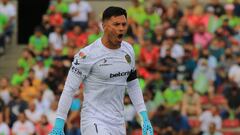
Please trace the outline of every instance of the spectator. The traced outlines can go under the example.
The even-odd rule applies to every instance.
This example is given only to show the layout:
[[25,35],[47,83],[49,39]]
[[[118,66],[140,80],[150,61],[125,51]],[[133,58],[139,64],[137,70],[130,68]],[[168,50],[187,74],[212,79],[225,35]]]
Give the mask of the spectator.
[[10,96],[10,88],[9,79],[7,77],[3,77],[1,78],[0,79],[0,97],[4,102],[5,107],[7,105],[8,105],[9,102],[11,97]]
[[157,110],[156,111],[156,112],[151,121],[152,121],[153,126],[155,131],[156,131],[157,134],[162,135],[162,134],[165,135],[172,135],[173,133],[173,128],[171,127],[170,118],[168,114],[167,109],[163,106],[159,106]]
[[46,115],[48,120],[51,125],[54,125],[55,121],[56,114],[58,102],[57,101],[53,101],[51,104],[49,112],[45,112],[45,116]]
[[159,49],[158,47],[153,45],[150,39],[145,39],[140,52],[140,64],[141,66],[146,68],[148,71],[152,71],[156,70],[158,60],[159,56]]
[[82,48],[86,46],[87,44],[87,37],[88,37],[87,33],[83,32],[83,30],[80,26],[76,25],[75,25],[72,31],[67,32],[67,38],[68,40],[73,42],[74,43],[74,47]]
[[33,102],[35,98],[36,98],[39,93],[39,90],[38,92],[37,88],[34,87],[31,80],[29,78],[25,80],[24,81],[21,87],[21,98],[29,103],[29,102]]
[[136,123],[135,122],[135,118],[134,120],[136,113],[136,112],[132,104],[131,105],[131,101],[128,95],[125,95],[124,100],[124,114],[126,125],[128,128],[129,129],[133,128]]
[[238,88],[237,84],[232,84],[232,86],[228,89],[225,90],[225,95],[227,102],[227,104],[224,104],[225,108],[223,109],[226,109],[222,112],[222,116],[225,120],[225,118],[233,118],[238,117],[236,118],[240,119],[240,88]]
[[5,119],[7,123],[8,123],[11,128],[12,128],[13,123],[17,120],[17,116],[18,116],[20,112],[24,112],[25,110],[26,108],[27,110],[28,105],[26,101],[22,100],[20,96],[20,88],[16,87],[13,87],[11,90],[11,99],[9,103],[7,109],[6,107],[6,112]]
[[5,135],[10,135],[10,129],[6,122],[4,121],[3,112],[0,112],[0,134]]
[[219,22],[220,20],[219,25],[222,26],[224,22],[224,20],[228,20],[229,21],[229,25],[232,29],[233,28],[238,25],[239,25],[239,18],[233,14],[235,13],[233,12],[235,7],[234,6],[233,4],[227,4],[224,6],[226,13],[227,14],[222,15],[219,20]]
[[149,20],[150,25],[150,29],[153,30],[156,26],[157,25],[161,23],[161,19],[159,15],[155,12],[154,11],[154,7],[153,9],[152,4],[148,4],[147,6],[146,4],[145,10],[145,14],[146,12],[144,22],[144,24],[146,20]]
[[55,6],[51,5],[50,4],[49,11],[49,22],[51,26],[56,27],[61,27],[63,25],[64,21],[64,19],[61,13],[59,12],[61,11],[57,11]]
[[53,61],[53,55],[52,57],[50,48],[45,48],[42,53],[41,56],[43,59],[44,67],[46,68],[50,68],[51,65],[52,67]]
[[33,34],[29,39],[29,42],[28,46],[34,53],[38,55],[42,52],[44,48],[48,47],[48,39],[43,33],[42,29],[40,27],[36,27],[34,32],[34,36]]
[[194,91],[192,87],[193,86],[187,85],[186,89],[186,93],[184,93],[182,103],[181,112],[183,116],[200,116],[202,109],[200,108],[202,108],[200,100],[200,98],[199,94]]
[[14,73],[11,79],[11,85],[15,86],[18,85],[22,84],[25,79],[27,78],[28,74],[29,73],[24,72],[24,68],[20,67],[17,67],[17,73]]
[[207,31],[211,33],[214,33],[216,30],[218,26],[216,25],[216,21],[217,22],[219,18],[214,14],[214,8],[210,6],[208,6],[205,10],[206,18],[207,16],[207,23],[208,21],[207,25],[208,23],[207,27]]
[[26,119],[26,117],[24,113],[22,111],[20,114],[19,112],[18,119],[16,122],[14,122],[12,130],[12,135],[34,135],[35,129],[33,123]]
[[234,15],[240,17],[240,4],[238,0],[233,0],[234,8],[235,6],[234,11]]
[[49,38],[49,44],[51,48],[52,51],[53,49],[53,54],[57,53],[61,53],[64,45],[66,45],[67,39],[66,35],[63,32],[62,28],[60,26],[56,26],[58,27],[55,27],[54,32],[50,33]]
[[210,69],[215,70],[217,66],[218,62],[216,58],[216,56],[215,58],[212,54],[211,56],[212,53],[211,52],[210,54],[208,49],[203,49],[201,54],[200,55],[200,60],[201,58],[207,60],[208,66]]
[[33,102],[29,102],[29,104],[28,109],[25,110],[25,114],[28,120],[32,122],[34,124],[36,124],[40,121],[42,114],[39,110],[36,109],[36,104]]
[[219,0],[211,0],[210,3],[207,4],[205,8],[207,8],[212,7],[214,10],[215,15],[219,17],[224,14],[225,11],[224,10],[223,6],[220,2]]
[[18,65],[19,67],[23,67],[24,68],[24,72],[29,72],[30,68],[36,63],[34,56],[35,57],[34,53],[29,49],[27,48],[25,48],[22,53],[22,54],[18,60]]
[[[53,6],[55,7],[56,11],[60,13],[65,17],[67,17],[69,10],[68,4],[64,1],[62,0],[57,0],[52,2],[50,7]],[[49,9],[48,10],[49,12]]]
[[238,84],[238,87],[240,87],[240,54],[236,59],[236,64],[232,65],[229,70],[228,72],[228,76],[230,80]]
[[75,0],[74,2],[70,4],[69,9],[69,13],[71,17],[71,22],[72,20],[73,25],[79,25],[84,32],[87,27],[88,29],[88,21],[91,19],[92,15],[92,7],[90,6],[88,2],[81,0]]
[[209,126],[209,131],[204,133],[203,135],[223,135],[221,133],[216,130],[216,124],[215,123],[211,123]]
[[8,41],[10,37],[11,38],[13,32],[16,19],[16,6],[10,1],[9,3],[9,0],[1,0],[0,7],[0,13],[3,13],[3,15],[7,16],[8,19],[6,27],[5,32],[4,32],[7,39]]
[[93,21],[92,22],[91,24],[89,21],[89,32],[88,30],[89,35],[87,40],[87,44],[91,44],[92,43],[97,39],[101,37],[103,33],[100,28],[98,23]]
[[206,31],[206,27],[204,25],[200,24],[196,26],[198,28],[196,28],[197,30],[194,34],[194,44],[195,44],[197,48],[201,49],[205,49],[209,47],[208,46],[213,37],[212,36],[211,34]]
[[36,77],[36,79],[41,80],[42,80],[46,79],[48,72],[48,68],[44,66],[44,59],[40,56],[39,55],[36,59],[37,63],[36,61],[36,65],[34,65],[32,69],[33,69]]
[[132,6],[130,6],[127,10],[128,15],[129,19],[135,23],[135,24],[139,25],[143,25],[143,24],[145,20],[145,12],[144,8],[140,3],[138,0],[131,0],[132,4]]
[[[176,73],[177,61],[174,57],[171,56],[171,49],[167,49],[165,53],[166,53],[166,56],[162,57],[164,58],[159,59],[159,69],[162,74],[163,79],[167,81],[165,82],[169,82],[172,79],[176,77]],[[161,50],[162,52],[162,49]]]
[[51,129],[52,131],[53,125],[50,123],[49,123],[46,115],[41,115],[41,119],[40,119],[39,123],[37,123],[35,127],[36,135],[48,135],[49,132],[50,134]]
[[0,54],[3,54],[5,49],[5,33],[7,25],[8,19],[8,17],[0,12]]
[[163,17],[164,13],[165,15],[166,9],[166,8],[162,1],[163,0],[154,0],[153,3],[153,7],[155,12],[161,17]]
[[171,108],[171,107],[175,107],[179,108],[180,106],[180,104],[183,98],[183,92],[180,88],[179,84],[178,84],[177,80],[171,80],[170,85],[164,92],[163,95],[166,102],[166,105]]
[[221,118],[219,114],[219,110],[217,106],[211,106],[211,109],[209,110],[204,111],[199,118],[199,119],[201,123],[200,129],[202,133],[207,132],[209,132],[209,126],[212,124],[210,123],[214,123],[216,126],[216,130],[219,131],[221,130],[222,126],[222,122]]
[[175,37],[170,34],[176,33],[175,32],[175,30],[173,29],[169,29],[166,31],[167,37],[165,37],[165,41],[164,41],[162,46],[161,47],[160,55],[161,57],[165,57],[166,56],[166,52],[169,48],[170,50],[171,57],[177,59],[175,60],[180,60],[184,55],[184,51],[182,46],[177,43],[175,43]]
[[215,71],[211,68],[208,66],[208,63],[206,59],[200,59],[198,62],[198,64],[195,70],[194,71],[193,75],[194,85],[194,89],[202,95],[208,93],[210,97],[211,96],[213,95],[213,83],[215,80]]

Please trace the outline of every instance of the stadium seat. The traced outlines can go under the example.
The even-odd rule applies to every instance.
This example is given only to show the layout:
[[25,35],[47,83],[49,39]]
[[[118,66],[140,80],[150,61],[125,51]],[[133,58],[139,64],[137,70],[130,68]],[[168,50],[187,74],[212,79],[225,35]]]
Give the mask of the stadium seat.
[[200,121],[197,119],[190,118],[188,121],[190,126],[193,128],[196,128],[200,126]]
[[225,103],[226,102],[225,97],[221,95],[216,95],[218,96],[213,97],[213,99],[211,99],[211,103],[215,105],[220,105]]
[[225,131],[227,132],[223,132],[223,135],[239,135],[239,134],[229,131]]
[[207,104],[209,101],[208,97],[206,96],[201,96],[200,99],[201,104]]
[[227,119],[223,121],[223,127],[226,128],[236,128],[240,126],[239,120],[235,119],[234,120],[228,119]]

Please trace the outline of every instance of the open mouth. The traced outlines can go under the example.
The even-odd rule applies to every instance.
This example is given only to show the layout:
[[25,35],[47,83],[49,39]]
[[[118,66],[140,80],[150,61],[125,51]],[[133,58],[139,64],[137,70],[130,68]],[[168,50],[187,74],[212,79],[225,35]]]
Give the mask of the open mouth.
[[123,38],[123,34],[119,34],[118,37],[118,39],[122,39]]

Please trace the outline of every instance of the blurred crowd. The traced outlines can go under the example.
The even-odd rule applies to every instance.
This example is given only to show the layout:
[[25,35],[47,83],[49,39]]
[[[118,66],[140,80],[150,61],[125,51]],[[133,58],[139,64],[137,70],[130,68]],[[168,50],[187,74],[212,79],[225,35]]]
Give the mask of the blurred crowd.
[[[168,5],[161,0],[131,0],[132,5],[127,8],[129,26],[125,40],[132,44],[135,52],[137,70],[147,109],[155,131],[156,135],[220,135],[228,133],[240,133],[240,19],[240,0],[232,0],[222,3],[218,0],[208,0],[205,5],[196,0],[192,0],[186,5],[182,5],[176,0],[171,0]],[[0,135],[6,135],[10,133],[14,135],[46,135],[51,130],[54,123],[58,100],[63,89],[67,73],[76,52],[100,38],[103,33],[100,19],[96,19],[98,15],[87,1],[81,0],[66,1],[62,0],[52,0],[46,12],[42,17],[41,25],[36,26],[27,46],[19,57],[17,65],[17,72],[10,78],[0,77]],[[83,85],[74,97],[65,128],[66,135],[80,135],[80,110],[83,97],[82,93]],[[139,119],[127,93],[124,99],[127,131],[129,135],[137,135],[141,133]],[[1,10],[6,0],[1,0],[0,9],[0,33],[6,33],[14,25],[8,25],[15,16],[15,10],[9,11],[7,15]],[[0,34],[0,47],[2,46],[1,37],[7,34]],[[1,18],[5,15],[5,20]]]
[[0,55],[3,55],[5,51],[5,44],[6,44],[10,43],[12,35],[13,34],[16,20],[16,7],[15,3],[9,2],[9,0],[1,0],[0,7]]

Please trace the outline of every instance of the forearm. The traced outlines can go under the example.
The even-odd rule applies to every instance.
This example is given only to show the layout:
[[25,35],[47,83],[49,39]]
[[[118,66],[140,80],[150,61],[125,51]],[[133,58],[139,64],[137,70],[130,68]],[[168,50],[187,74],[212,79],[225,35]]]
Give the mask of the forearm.
[[146,108],[144,103],[142,91],[139,84],[138,79],[135,79],[129,82],[128,83],[127,88],[128,86],[127,90],[130,98],[134,106],[134,107],[138,113],[143,112],[141,111],[146,111]]
[[57,118],[59,118],[65,120],[66,120],[68,112],[72,103],[73,97],[75,93],[79,88],[80,84],[82,81],[82,79],[76,76],[70,71],[68,75],[67,79],[65,83],[64,89],[60,98],[57,111]]

